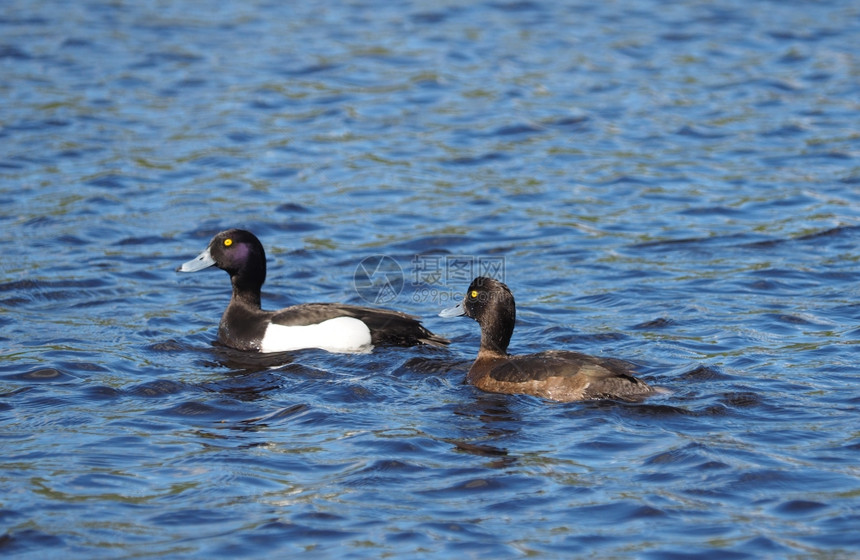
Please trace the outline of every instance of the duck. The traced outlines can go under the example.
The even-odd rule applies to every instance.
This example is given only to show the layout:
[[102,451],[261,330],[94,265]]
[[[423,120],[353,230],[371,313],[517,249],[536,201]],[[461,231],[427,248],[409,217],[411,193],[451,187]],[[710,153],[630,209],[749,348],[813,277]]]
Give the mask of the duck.
[[448,340],[427,330],[415,316],[392,310],[337,303],[305,303],[273,311],[263,310],[261,306],[261,290],[266,278],[266,255],[261,241],[251,232],[235,228],[222,231],[213,237],[205,250],[193,259],[179,266],[176,272],[191,273],[215,266],[229,273],[232,285],[232,296],[219,324],[217,339],[220,344],[242,351],[270,353],[315,348],[338,353],[355,353],[368,352],[375,346],[408,346],[425,345],[443,347],[449,344]]
[[513,334],[516,316],[515,300],[511,291],[503,282],[487,277],[476,277],[470,284],[461,302],[440,312],[440,316],[446,318],[464,316],[474,319],[481,327],[481,340],[478,355],[467,373],[466,382],[486,392],[509,394],[527,394],[553,401],[566,402],[600,399],[611,399],[635,402],[655,393],[655,389],[633,376],[633,364],[620,359],[594,356],[574,351],[552,350],[524,355],[510,355],[507,351]]

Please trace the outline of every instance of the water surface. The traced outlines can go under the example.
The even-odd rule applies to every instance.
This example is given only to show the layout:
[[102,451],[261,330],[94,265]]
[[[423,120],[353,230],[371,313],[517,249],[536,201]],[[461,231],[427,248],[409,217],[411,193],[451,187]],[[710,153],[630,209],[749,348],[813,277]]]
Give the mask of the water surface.
[[[69,2],[9,0],[0,12],[0,224],[5,235],[0,270],[0,553],[9,558],[271,557],[300,551],[323,557],[851,558],[860,553],[860,441],[857,427],[860,204],[860,9],[855,2],[448,2]],[[201,252],[214,232],[240,226],[260,235],[269,253],[268,309],[308,301],[367,302],[353,280],[360,261],[373,255],[392,258],[402,272],[401,292],[383,304],[421,316],[429,329],[452,338],[451,348],[376,349],[371,354],[339,355],[312,350],[269,356],[250,356],[212,345],[230,291],[226,273],[215,270],[179,277],[174,268]],[[479,344],[476,323],[435,317],[465,290],[470,276],[488,269],[510,284],[519,305],[512,352],[567,348],[632,360],[645,380],[670,391],[643,403],[549,403],[530,397],[485,394],[461,383]]]

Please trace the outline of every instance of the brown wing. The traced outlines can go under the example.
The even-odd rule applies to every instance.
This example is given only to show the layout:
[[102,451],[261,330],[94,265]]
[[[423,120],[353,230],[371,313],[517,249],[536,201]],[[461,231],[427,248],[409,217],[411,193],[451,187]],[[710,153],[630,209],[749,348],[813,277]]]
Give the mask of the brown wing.
[[539,381],[554,377],[564,377],[587,376],[593,381],[615,377],[621,377],[632,378],[633,364],[618,359],[597,357],[577,352],[563,351],[553,351],[520,356],[512,356],[507,360],[492,369],[490,376],[494,379],[505,382],[518,383],[529,381]]
[[517,383],[549,381],[548,386],[565,386],[580,392],[576,399],[618,399],[635,401],[653,393],[653,389],[649,385],[633,376],[634,364],[613,358],[603,358],[575,352],[555,351],[522,356],[513,356],[491,369],[489,376],[498,382]]

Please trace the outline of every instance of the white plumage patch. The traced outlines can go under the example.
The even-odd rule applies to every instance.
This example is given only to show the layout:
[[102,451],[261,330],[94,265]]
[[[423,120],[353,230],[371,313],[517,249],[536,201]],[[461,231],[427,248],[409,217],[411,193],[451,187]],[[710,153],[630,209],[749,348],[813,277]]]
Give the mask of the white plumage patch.
[[365,352],[371,349],[371,340],[370,331],[366,324],[357,319],[349,317],[337,317],[317,324],[302,326],[286,326],[273,324],[269,325],[261,342],[260,351],[265,352],[279,352],[296,350],[308,348],[317,348],[332,352]]

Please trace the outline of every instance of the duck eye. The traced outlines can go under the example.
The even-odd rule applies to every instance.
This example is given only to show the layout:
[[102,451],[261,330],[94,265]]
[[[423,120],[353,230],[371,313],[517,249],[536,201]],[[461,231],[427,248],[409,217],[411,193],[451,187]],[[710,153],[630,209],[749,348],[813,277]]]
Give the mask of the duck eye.
[[233,240],[230,238],[226,238],[223,243],[225,247],[228,247],[232,245],[233,244]]
[[470,298],[472,299],[476,299],[478,296],[478,291],[476,290],[472,290],[470,293]]

